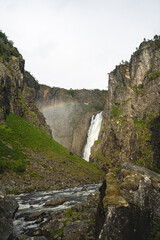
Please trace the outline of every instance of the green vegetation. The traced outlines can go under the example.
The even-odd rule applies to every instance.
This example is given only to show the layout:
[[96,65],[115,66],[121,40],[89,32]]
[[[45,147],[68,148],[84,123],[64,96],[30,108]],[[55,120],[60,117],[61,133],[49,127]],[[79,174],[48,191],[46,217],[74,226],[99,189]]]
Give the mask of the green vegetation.
[[136,163],[143,167],[146,167],[153,170],[153,159],[152,161],[153,155],[153,151],[151,143],[151,137],[150,125],[151,119],[145,121],[143,120],[138,120],[136,117],[134,120],[135,128],[135,130],[137,134],[137,139],[135,139],[138,145],[137,150],[136,150],[138,158],[137,157]]
[[123,59],[120,63],[120,65],[129,65],[129,63],[126,59],[125,62]]
[[63,235],[63,228],[58,231],[55,231],[50,233],[50,239],[54,239],[53,240],[55,239],[55,235],[56,236],[62,237]]
[[160,35],[155,35],[154,38],[155,43],[158,48],[160,48]]
[[160,72],[158,71],[159,72],[155,72],[150,69],[150,70],[147,71],[145,75],[147,75],[145,76],[149,78],[149,80],[153,80],[160,76]]
[[143,84],[138,84],[140,85],[134,85],[132,89],[133,89],[135,93],[139,93],[143,88]]
[[115,104],[117,105],[112,106],[111,111],[111,115],[114,117],[122,115],[122,112],[120,108],[120,104]]
[[[0,125],[0,171],[1,173],[6,170],[11,170],[17,173],[24,173],[27,165],[31,162],[28,156],[28,152],[32,152],[40,154],[55,162],[55,161],[59,164],[59,168],[63,167],[67,173],[77,176],[83,176],[88,171],[88,176],[91,174],[96,174],[97,176],[100,174],[99,170],[95,168],[95,167],[84,160],[80,158],[75,154],[71,155],[69,150],[62,146],[40,130],[31,124],[27,121],[14,114],[10,114],[7,118],[4,126]],[[38,173],[32,170],[31,173],[31,177],[37,177]]]
[[10,60],[11,56],[19,57],[20,55],[17,49],[17,47],[16,49],[13,45],[13,42],[8,40],[6,35],[1,30],[0,32],[0,59],[1,57],[2,61],[6,61],[8,62]]
[[103,111],[104,110],[104,106],[99,104],[95,102],[92,103],[87,106],[86,107],[85,113],[88,112],[92,112],[94,108],[96,111]]
[[160,238],[160,222],[158,221],[153,221],[152,225],[151,236],[148,240],[159,240]]
[[160,76],[160,72],[152,72],[149,76],[150,80],[153,80]]
[[71,217],[73,213],[73,212],[75,209],[75,207],[72,207],[66,210],[66,217]]

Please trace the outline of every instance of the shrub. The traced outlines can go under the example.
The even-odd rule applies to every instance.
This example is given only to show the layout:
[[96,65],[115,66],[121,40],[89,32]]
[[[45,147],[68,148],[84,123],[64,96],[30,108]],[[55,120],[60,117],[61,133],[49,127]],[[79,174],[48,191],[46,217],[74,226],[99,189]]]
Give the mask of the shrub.
[[3,173],[5,170],[6,169],[8,168],[7,160],[1,158],[0,161],[0,173]]
[[16,163],[14,167],[14,171],[20,173],[25,171],[26,169],[26,167],[24,161],[20,159],[19,158],[16,162]]
[[118,104],[114,106],[112,106],[111,111],[111,115],[115,117],[118,116],[122,115],[122,114],[119,104]]

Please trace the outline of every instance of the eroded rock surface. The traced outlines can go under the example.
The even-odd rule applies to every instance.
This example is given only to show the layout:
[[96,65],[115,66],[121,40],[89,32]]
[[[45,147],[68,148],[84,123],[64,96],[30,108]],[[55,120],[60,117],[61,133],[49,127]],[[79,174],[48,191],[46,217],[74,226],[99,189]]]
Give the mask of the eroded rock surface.
[[124,162],[130,162],[155,170],[159,169],[160,165],[159,158],[160,160],[160,130],[160,80],[160,49],[159,40],[155,41],[150,41],[141,43],[139,49],[132,55],[129,63],[124,63],[117,66],[109,75],[109,83],[108,94],[103,115],[103,120],[99,140],[92,149],[91,161],[94,162],[103,169],[113,168]]
[[105,196],[102,201],[99,210],[100,212],[105,214],[105,218],[103,227],[97,230],[96,237],[97,235],[97,239],[106,240],[126,240],[130,239],[132,240],[136,239],[137,240],[158,239],[160,228],[160,175],[147,169],[139,167],[129,163],[125,163],[119,173],[108,173],[106,177],[106,183]]

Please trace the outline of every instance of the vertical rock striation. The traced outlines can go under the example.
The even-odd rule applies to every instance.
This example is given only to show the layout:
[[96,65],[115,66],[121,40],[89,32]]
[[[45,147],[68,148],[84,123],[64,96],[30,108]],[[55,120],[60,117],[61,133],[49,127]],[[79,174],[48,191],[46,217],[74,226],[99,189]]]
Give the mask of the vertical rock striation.
[[160,153],[159,149],[160,143],[160,133],[159,129],[160,123],[160,63],[160,40],[151,41],[141,43],[139,49],[132,55],[129,63],[125,63],[115,67],[117,68],[109,74],[109,85],[108,94],[104,110],[104,115],[99,141],[92,149],[91,161],[96,163],[100,168],[107,169],[114,167],[118,167],[122,162],[131,162],[154,170],[158,170],[160,166]]

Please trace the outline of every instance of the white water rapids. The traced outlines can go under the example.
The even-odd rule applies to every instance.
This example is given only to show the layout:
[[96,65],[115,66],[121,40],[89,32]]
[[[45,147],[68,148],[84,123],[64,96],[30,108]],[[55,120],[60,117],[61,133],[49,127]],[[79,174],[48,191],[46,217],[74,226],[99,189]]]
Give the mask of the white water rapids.
[[[15,195],[15,199],[16,199],[19,205],[19,208],[15,216],[13,223],[14,231],[14,235],[13,239],[16,240],[18,235],[25,234],[30,235],[30,233],[40,228],[38,227],[49,219],[45,218],[44,218],[43,222],[37,223],[36,220],[30,221],[25,220],[25,217],[30,215],[31,214],[41,212],[46,212],[46,213],[54,211],[62,211],[75,205],[77,204],[75,203],[86,201],[89,194],[91,194],[97,192],[101,184],[88,184],[86,185],[69,188],[59,190],[47,191],[37,192],[25,193],[17,195]],[[48,207],[44,206],[45,202],[52,199],[56,198],[60,198],[58,197],[65,197],[66,201],[62,204],[59,205],[55,207],[54,206]],[[0,236],[0,240],[2,240],[1,238]]]
[[98,113],[95,117],[94,114],[92,117],[90,126],[88,132],[87,142],[84,149],[83,158],[84,159],[87,161],[89,161],[89,157],[91,152],[91,148],[96,140],[98,139],[98,136],[100,131],[102,120],[102,112]]

